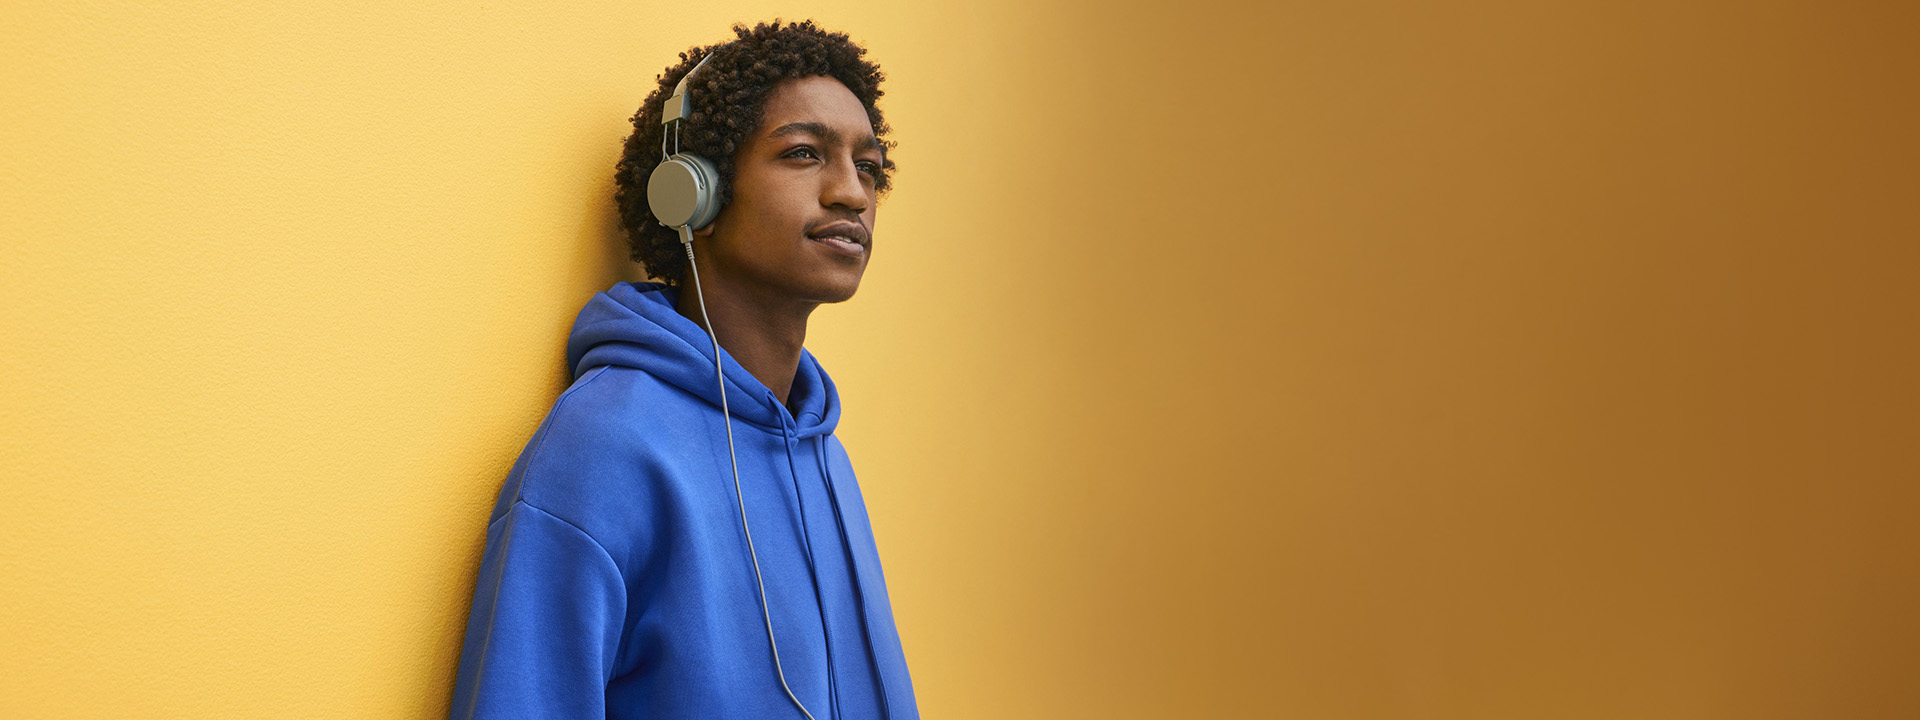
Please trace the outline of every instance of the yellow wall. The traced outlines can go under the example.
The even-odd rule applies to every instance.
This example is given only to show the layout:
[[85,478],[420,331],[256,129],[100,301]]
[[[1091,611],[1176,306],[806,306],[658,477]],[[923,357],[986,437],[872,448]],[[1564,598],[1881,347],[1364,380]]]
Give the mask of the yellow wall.
[[901,171],[877,226],[878,254],[856,299],[818,312],[809,343],[836,378],[923,711],[929,718],[1884,718],[1920,716],[1919,361],[1920,186],[1912,12],[1862,3],[1348,2],[1273,8],[972,0],[942,3],[656,3],[286,5],[9,3],[0,16],[0,491],[0,717],[431,717],[444,714],[489,506],[512,460],[563,384],[562,339],[589,294],[629,277],[607,196],[625,121],[678,49],[725,38],[731,21],[811,17],[864,43],[884,67]]

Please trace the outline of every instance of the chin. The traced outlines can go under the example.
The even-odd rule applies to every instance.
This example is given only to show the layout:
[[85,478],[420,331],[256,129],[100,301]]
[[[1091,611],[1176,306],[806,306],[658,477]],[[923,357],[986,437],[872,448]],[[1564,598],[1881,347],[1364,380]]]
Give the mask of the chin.
[[858,281],[830,288],[822,296],[822,303],[834,303],[845,302],[854,296],[858,288]]
[[843,302],[852,298],[856,292],[860,283],[863,267],[849,272],[843,269],[838,269],[821,273],[818,277],[821,281],[814,285],[811,295],[822,303],[834,303]]

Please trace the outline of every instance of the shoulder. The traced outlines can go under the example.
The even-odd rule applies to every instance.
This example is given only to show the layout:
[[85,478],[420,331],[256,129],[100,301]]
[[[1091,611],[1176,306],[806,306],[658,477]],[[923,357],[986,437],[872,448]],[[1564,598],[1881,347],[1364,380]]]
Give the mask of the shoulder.
[[[624,455],[662,450],[677,420],[683,423],[688,414],[700,410],[688,395],[640,369],[620,366],[600,366],[586,372],[559,396],[525,450],[531,465],[538,463],[552,470],[556,463],[567,464],[584,460],[618,461]],[[540,468],[528,468],[537,474]]]
[[632,526],[632,514],[645,504],[654,484],[665,474],[663,459],[672,452],[673,417],[689,412],[677,391],[640,369],[602,365],[583,374],[559,397],[523,449],[503,487],[496,517],[516,502],[522,502],[583,529],[604,544],[610,534]]

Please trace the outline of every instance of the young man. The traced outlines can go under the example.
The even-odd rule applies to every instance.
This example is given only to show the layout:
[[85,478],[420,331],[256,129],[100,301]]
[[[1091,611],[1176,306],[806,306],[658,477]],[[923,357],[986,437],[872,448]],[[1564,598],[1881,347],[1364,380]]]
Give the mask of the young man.
[[[617,198],[634,256],[660,283],[621,283],[589,300],[573,327],[566,354],[575,379],[525,447],[501,490],[488,532],[452,701],[453,718],[917,718],[917,708],[864,504],[846,451],[833,433],[841,411],[833,383],[803,345],[808,317],[817,306],[851,298],[870,258],[877,199],[889,188],[888,129],[877,106],[883,75],[844,34],[777,23],[735,28],[736,40],[684,54],[640,109],[617,172]],[[717,170],[718,214],[688,234],[697,263],[689,263],[680,232],[662,225],[646,195],[648,179],[677,134],[678,152],[705,156]],[[662,127],[663,105],[684,77],[691,111],[670,130]]]

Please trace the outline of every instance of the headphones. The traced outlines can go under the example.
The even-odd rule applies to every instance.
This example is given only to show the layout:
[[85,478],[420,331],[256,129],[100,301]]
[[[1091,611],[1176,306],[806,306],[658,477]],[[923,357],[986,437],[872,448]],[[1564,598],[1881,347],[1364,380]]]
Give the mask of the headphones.
[[[647,185],[647,197],[651,212],[662,225],[679,230],[683,244],[691,244],[691,231],[703,228],[716,217],[720,209],[718,182],[719,174],[712,162],[698,155],[680,152],[679,127],[690,114],[691,103],[685,92],[693,75],[713,57],[714,53],[710,52],[684,76],[664,104],[662,112],[662,161],[650,174]],[[674,151],[670,156],[667,150],[667,126],[672,128]]]
[[[690,79],[715,53],[710,52],[681,79],[663,106],[662,162],[653,170],[648,180],[647,195],[650,209],[660,224],[677,230],[686,251],[695,298],[712,345],[738,509],[753,569],[777,676],[788,697],[808,720],[815,719],[792,692],[785,679],[779,656],[764,585],[748,525],[739,475],[719,346],[701,291],[692,242],[692,231],[707,226],[719,212],[718,184],[719,174],[712,162],[698,155],[680,152],[678,137],[679,125],[690,115],[690,102],[686,92]],[[667,154],[665,125],[673,128],[674,153]]]

